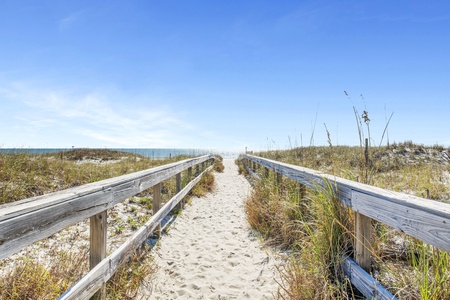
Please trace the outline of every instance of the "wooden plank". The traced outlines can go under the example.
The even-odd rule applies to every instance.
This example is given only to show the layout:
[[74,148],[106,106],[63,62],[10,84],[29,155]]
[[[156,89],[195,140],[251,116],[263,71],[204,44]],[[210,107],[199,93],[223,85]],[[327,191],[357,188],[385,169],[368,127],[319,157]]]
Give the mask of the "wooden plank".
[[277,185],[281,185],[283,182],[282,174],[278,173],[276,173],[276,179]]
[[145,190],[146,189],[161,181],[165,180],[175,175],[180,172],[209,159],[214,156],[208,155],[200,157],[181,161],[133,173],[100,181],[40,196],[30,198],[6,204],[0,205],[0,221],[19,215],[60,203],[75,196],[82,198],[88,195],[96,194],[100,191],[105,192],[113,191],[117,193],[124,189],[127,185],[130,188],[137,186]]
[[[59,299],[63,300],[74,299],[86,299],[94,295],[97,290],[112,277],[120,265],[126,261],[132,255],[133,251],[139,247],[145,242],[147,238],[170,212],[189,192],[201,179],[203,172],[193,180],[169,201],[139,229],[136,233],[109,256],[100,262],[100,263],[73,286],[66,291]],[[204,172],[211,170],[213,166],[209,166]]]
[[252,177],[256,179],[260,179],[259,178],[258,174],[253,171],[250,167],[246,166],[245,166],[247,170]]
[[299,195],[300,199],[304,199],[306,195],[306,186],[300,183],[299,184]]
[[283,179],[282,174],[278,173],[275,173],[276,179],[276,190],[278,194],[281,194],[282,190]]
[[178,173],[176,176],[176,191],[177,193],[181,191],[182,187],[181,177],[181,173]]
[[188,176],[188,180],[190,181],[192,177],[192,167],[191,167],[187,169]]
[[247,155],[243,158],[248,159],[282,174],[287,177],[299,182],[310,188],[316,189],[319,186],[324,186],[326,181],[331,182],[339,196],[341,202],[355,211],[406,233],[427,243],[446,251],[450,252],[450,204],[421,198],[397,192],[390,191],[337,177],[306,168],[282,163],[250,155]]
[[373,278],[366,272],[355,262],[350,258],[346,256],[342,265],[345,276],[347,276],[352,284],[368,299],[387,300],[393,300],[397,298],[384,288],[378,281]]
[[265,167],[292,179],[304,184],[305,185],[310,188],[314,188],[323,183],[323,176],[325,174],[317,171],[297,166],[282,163],[272,160],[262,158],[250,155],[246,155],[245,158],[251,161],[253,161]]
[[[92,270],[98,264],[106,257],[107,227],[107,211],[104,211],[91,217],[90,218],[90,269]],[[98,299],[103,299],[106,294],[106,287],[104,284],[93,298]]]
[[371,270],[371,261],[372,239],[372,230],[371,219],[360,213],[355,212],[355,259],[359,266],[361,266],[365,271],[370,272]]
[[[180,174],[179,172],[176,176],[176,193],[180,192],[182,188],[181,172]],[[183,201],[181,201],[179,205],[179,209],[182,209],[184,205]]]
[[105,180],[41,196],[31,198],[0,206],[0,259],[8,256],[18,251],[24,247],[49,236],[67,227],[101,212],[128,198],[149,188],[156,184],[198,164],[213,158],[212,154],[186,160]]
[[107,211],[104,211],[95,215],[90,218],[90,269],[92,269],[102,260],[106,257],[106,251],[107,229]]
[[[157,183],[153,188],[153,200],[152,198],[153,215],[154,215],[160,210],[161,200],[161,183]],[[156,228],[154,233],[155,237],[159,238],[161,233],[161,223],[159,223]]]
[[[419,239],[429,244],[444,250],[450,252],[450,217],[442,215],[442,210],[431,211],[424,203],[423,208],[418,208],[416,205],[412,206],[407,203],[403,203],[396,201],[389,201],[389,199],[380,199],[376,196],[357,191],[353,191],[353,197],[352,201],[354,210],[399,230],[409,235]],[[449,204],[441,203],[444,209]],[[431,200],[426,200],[429,202],[435,202]]]
[[269,168],[265,167],[264,168],[264,172],[265,176],[264,174],[265,178],[268,178],[269,176],[269,170],[270,172]]

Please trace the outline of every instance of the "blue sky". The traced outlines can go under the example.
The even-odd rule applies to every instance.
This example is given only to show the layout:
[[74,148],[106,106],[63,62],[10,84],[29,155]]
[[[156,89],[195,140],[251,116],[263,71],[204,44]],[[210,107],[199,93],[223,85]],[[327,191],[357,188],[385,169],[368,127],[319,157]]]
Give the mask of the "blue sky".
[[394,113],[388,128],[389,142],[411,140],[418,143],[450,146],[450,1],[120,1],[19,1],[1,0],[0,5],[0,147],[47,147],[201,148],[234,150],[253,149],[282,149],[290,146],[327,145],[326,123],[333,144],[357,145],[359,141],[353,106],[361,113],[365,110],[369,112],[371,137],[379,145],[388,117]]

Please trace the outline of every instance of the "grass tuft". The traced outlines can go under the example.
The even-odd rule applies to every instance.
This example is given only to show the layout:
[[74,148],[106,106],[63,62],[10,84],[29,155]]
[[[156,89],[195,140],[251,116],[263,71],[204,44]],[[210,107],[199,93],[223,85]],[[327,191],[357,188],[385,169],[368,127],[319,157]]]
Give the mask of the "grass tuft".
[[[340,260],[343,255],[353,255],[353,213],[346,208],[342,207],[336,196],[332,182],[308,191],[302,197],[297,184],[283,177],[281,188],[277,187],[277,177],[270,171],[269,176],[255,182],[254,189],[246,204],[247,218],[252,227],[260,232],[269,243],[289,249],[293,254],[289,264],[280,269],[282,277],[279,299],[350,299],[359,297],[348,282],[341,280]],[[332,145],[329,136],[329,147],[304,147],[257,153],[256,155],[296,165],[300,165],[355,181],[368,182],[379,187],[450,203],[450,192],[448,188],[450,181],[450,148],[419,145],[410,142],[396,143],[383,147],[370,147],[367,161],[361,147],[338,146]],[[448,253],[433,248],[404,234],[377,222],[373,222],[374,230],[374,242],[372,271],[374,277],[397,297],[401,299],[450,299],[450,261]],[[365,125],[362,118],[360,125]]]
[[213,169],[215,171],[221,173],[224,171],[225,167],[223,164],[223,158],[220,156],[216,156],[216,158],[214,162]]
[[87,262],[89,261],[87,248],[81,253],[74,251],[67,251],[59,249],[50,249],[52,260],[49,266],[38,260],[31,259],[25,256],[15,260],[14,264],[14,268],[10,269],[0,280],[0,299],[56,299],[72,285],[78,281],[87,270]]
[[127,263],[122,264],[116,272],[107,283],[106,288],[106,299],[116,299],[118,300],[127,299],[131,300],[136,298],[142,286],[150,284],[157,267],[149,253],[150,248],[145,245],[145,249],[141,249],[130,258],[129,258]]
[[207,172],[203,173],[201,180],[192,188],[190,195],[198,197],[202,197],[213,190],[215,185],[214,176],[211,170]]

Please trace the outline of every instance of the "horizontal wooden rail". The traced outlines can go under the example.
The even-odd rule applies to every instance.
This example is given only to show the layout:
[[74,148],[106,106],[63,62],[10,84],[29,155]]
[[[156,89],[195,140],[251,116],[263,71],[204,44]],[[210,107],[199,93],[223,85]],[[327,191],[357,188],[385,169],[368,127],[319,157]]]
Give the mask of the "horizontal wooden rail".
[[390,300],[397,299],[393,295],[382,286],[378,281],[373,278],[364,270],[352,259],[349,257],[345,257],[344,260],[343,267],[344,273],[353,285],[368,299],[386,300]]
[[[359,240],[355,243],[365,243],[370,239],[365,231],[364,227],[370,226],[370,218],[378,221],[445,251],[450,252],[450,204],[435,201],[375,187],[341,178],[306,168],[246,154],[240,158],[272,170],[278,174],[281,174],[310,188],[315,189],[319,187],[332,186],[343,204],[367,219],[360,230],[355,234]],[[344,273],[366,298],[395,299],[395,297],[391,294],[374,279],[362,268],[351,259],[346,257],[343,264]],[[356,253],[357,259],[363,254]],[[370,256],[364,263],[370,262]],[[367,248],[366,243],[363,247]]]
[[249,173],[254,179],[258,179],[259,178],[258,174],[253,171],[255,170],[253,170],[248,166],[246,166],[246,168]]
[[211,154],[181,161],[126,175],[100,181],[41,196],[31,198],[7,204],[0,205],[0,259],[8,256],[35,242],[43,239],[82,220],[91,217],[112,207],[116,204],[178,174],[183,171],[214,158]]
[[244,157],[274,171],[314,189],[315,187],[327,185],[326,181],[333,184],[339,197],[341,202],[353,210],[373,219],[399,230],[409,235],[448,252],[450,252],[450,204],[448,204],[401,193],[387,190],[329,175],[321,172],[298,166],[286,164],[271,160],[249,155],[245,155]]
[[94,295],[96,291],[100,289],[111,277],[120,265],[128,259],[134,252],[138,248],[144,243],[147,238],[170,212],[188,193],[200,180],[204,172],[211,170],[212,165],[192,181],[170,200],[156,213],[152,216],[148,222],[144,225],[130,238],[115,251],[103,260],[77,283],[62,295],[59,299],[63,300],[76,299],[86,299]]

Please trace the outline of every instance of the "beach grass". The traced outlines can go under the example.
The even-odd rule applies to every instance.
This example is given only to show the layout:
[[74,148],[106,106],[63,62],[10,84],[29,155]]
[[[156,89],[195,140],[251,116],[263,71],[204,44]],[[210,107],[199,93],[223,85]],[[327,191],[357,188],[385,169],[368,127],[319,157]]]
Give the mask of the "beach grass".
[[[350,284],[345,280],[339,267],[343,256],[352,254],[354,246],[353,226],[354,218],[352,211],[342,206],[333,193],[330,182],[328,188],[318,187],[303,193],[296,182],[284,177],[281,182],[271,170],[269,176],[260,172],[260,179],[254,183],[254,189],[246,204],[246,212],[249,223],[265,237],[267,242],[289,250],[293,253],[289,264],[281,268],[282,279],[279,299],[352,299],[360,297]],[[435,145],[429,146],[419,145],[408,141],[387,146],[369,147],[369,161],[359,146],[300,147],[282,151],[274,150],[257,153],[255,155],[291,164],[307,167],[355,181],[363,182],[383,188],[449,203],[450,199],[449,182],[450,166],[448,156],[450,149]],[[450,297],[450,273],[448,253],[437,249],[384,225],[373,221],[374,233],[372,275],[376,278],[393,294],[400,299],[446,299]],[[238,169],[243,173],[247,172],[242,165]]]
[[188,157],[180,156],[164,159],[152,159],[135,154],[105,149],[75,149],[56,153],[35,155],[23,153],[0,153],[0,204],[11,202],[85,184],[134,172],[181,160]]
[[[0,204],[8,203],[96,181],[126,174],[189,158],[185,155],[163,159],[152,159],[131,153],[102,149],[75,149],[58,153],[36,155],[21,153],[10,154],[0,153]],[[0,299],[53,299],[57,298],[89,271],[88,221],[85,220],[48,238],[27,247],[19,253],[0,261]],[[123,241],[150,218],[152,211],[152,188],[117,205],[108,211],[108,243],[115,243],[107,246],[109,254]],[[147,248],[132,257],[130,261],[118,270],[108,283],[106,289],[108,299],[134,299],[139,287],[150,280],[155,268]],[[210,172],[205,174],[192,194],[200,196],[214,188],[214,175]],[[176,181],[174,177],[162,182],[161,194],[163,203],[169,200],[176,192]],[[190,179],[187,171],[182,171],[182,181],[187,183]]]

